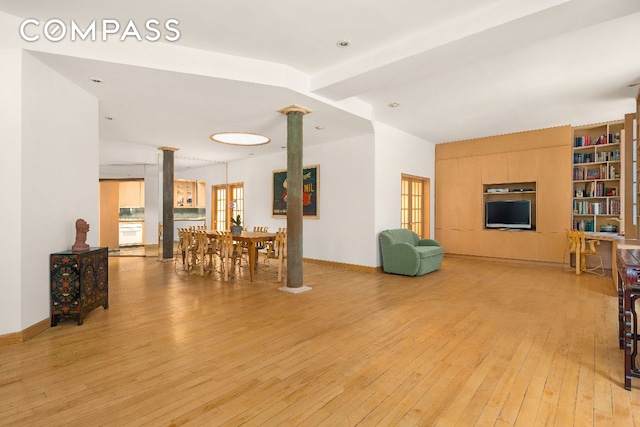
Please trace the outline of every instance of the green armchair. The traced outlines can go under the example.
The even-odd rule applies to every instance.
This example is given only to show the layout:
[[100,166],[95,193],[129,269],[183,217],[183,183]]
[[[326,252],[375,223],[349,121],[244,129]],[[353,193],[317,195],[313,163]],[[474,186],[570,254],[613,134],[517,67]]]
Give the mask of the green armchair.
[[420,239],[418,235],[411,230],[403,229],[393,229],[382,231],[379,236],[381,250],[383,271],[388,273],[412,276],[419,276],[436,270],[440,268],[444,254],[442,247],[438,242],[432,239]]

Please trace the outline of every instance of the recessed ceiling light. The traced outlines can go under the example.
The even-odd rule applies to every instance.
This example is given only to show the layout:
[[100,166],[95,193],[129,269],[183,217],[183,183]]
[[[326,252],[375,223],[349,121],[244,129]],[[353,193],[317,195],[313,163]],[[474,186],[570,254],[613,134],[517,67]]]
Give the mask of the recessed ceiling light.
[[317,130],[324,130],[325,128],[324,126],[320,125],[319,125],[314,128]]
[[265,136],[248,132],[223,132],[210,135],[210,139],[216,142],[233,145],[250,146],[261,145],[269,143],[270,139]]
[[113,117],[109,116],[105,116],[105,118],[106,120],[113,121]]
[[95,83],[99,84],[103,83],[103,80],[98,78],[91,78],[90,80]]
[[351,44],[352,43],[348,40],[345,39],[338,41],[336,44],[338,47],[343,48],[349,47]]
[[400,104],[396,102],[392,102],[387,105],[392,108],[397,108]]

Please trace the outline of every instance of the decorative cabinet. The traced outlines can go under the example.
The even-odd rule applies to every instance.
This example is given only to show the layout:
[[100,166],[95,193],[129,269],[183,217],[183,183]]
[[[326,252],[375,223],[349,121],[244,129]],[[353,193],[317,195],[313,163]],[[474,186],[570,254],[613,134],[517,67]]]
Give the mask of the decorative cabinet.
[[50,254],[51,320],[51,326],[56,326],[61,317],[75,317],[78,325],[82,325],[85,314],[101,305],[106,309],[108,308],[108,248],[92,248],[88,251],[82,252],[64,251]]
[[624,128],[624,121],[620,121],[573,128],[573,215],[572,228],[590,232],[617,231],[620,216],[622,211],[621,184],[622,160],[623,152],[621,142],[621,133]]

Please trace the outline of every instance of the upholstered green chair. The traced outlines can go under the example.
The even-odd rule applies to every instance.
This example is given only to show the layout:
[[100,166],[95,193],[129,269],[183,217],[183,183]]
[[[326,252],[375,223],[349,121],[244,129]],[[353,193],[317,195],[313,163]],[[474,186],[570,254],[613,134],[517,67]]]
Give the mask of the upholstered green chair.
[[382,231],[379,236],[381,250],[383,271],[389,273],[412,276],[419,276],[436,270],[440,268],[444,254],[442,247],[438,242],[432,239],[420,239],[418,235],[411,230],[403,229],[393,229]]

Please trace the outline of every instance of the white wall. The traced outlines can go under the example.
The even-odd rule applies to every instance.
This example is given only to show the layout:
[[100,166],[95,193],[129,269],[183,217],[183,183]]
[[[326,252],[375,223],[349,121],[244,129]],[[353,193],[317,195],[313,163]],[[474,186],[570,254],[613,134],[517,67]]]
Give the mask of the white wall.
[[0,99],[0,133],[2,141],[0,160],[0,180],[2,184],[0,192],[3,202],[0,211],[0,228],[2,232],[2,245],[0,245],[0,267],[3,276],[0,282],[0,335],[22,330],[20,323],[21,313],[20,297],[22,280],[21,267],[23,260],[21,256],[21,238],[22,172],[22,162],[21,95],[22,91],[21,82],[22,58],[20,49],[0,49]]
[[[307,258],[367,266],[375,266],[376,260],[374,217],[374,145],[373,134],[363,137],[347,139],[328,144],[304,148],[303,166],[319,165],[319,218],[303,220],[303,256]],[[211,185],[228,183],[243,182],[245,198],[245,215],[242,223],[250,229],[256,226],[267,226],[273,231],[280,227],[286,227],[286,219],[276,219],[271,217],[272,175],[273,170],[286,169],[286,151],[277,154],[231,162],[228,166],[228,177],[222,164],[180,173],[180,178],[206,180],[209,194]],[[210,217],[210,202],[208,198],[207,210]]]
[[401,192],[401,174],[408,174],[426,178],[430,178],[430,215],[431,219],[430,230],[430,235],[435,236],[434,214],[435,210],[435,144],[426,141],[381,123],[375,123],[375,187],[376,199],[375,204],[376,220],[375,226],[376,234],[385,229],[399,228],[401,220],[400,214]]
[[[22,266],[21,277],[21,330],[49,317],[49,253],[70,249],[75,240],[75,220],[82,217],[92,226],[86,242],[92,246],[98,246],[99,189],[98,170],[98,102],[95,98],[52,70],[25,51],[22,56],[23,65],[22,82],[22,156],[21,251]],[[17,218],[12,218],[7,224],[15,224]]]

